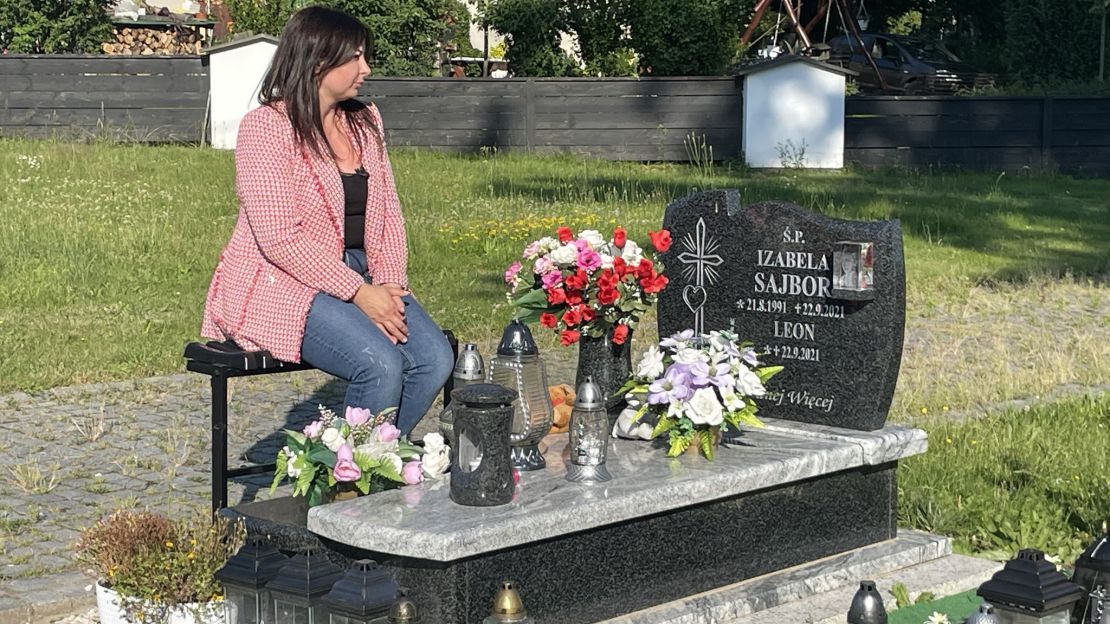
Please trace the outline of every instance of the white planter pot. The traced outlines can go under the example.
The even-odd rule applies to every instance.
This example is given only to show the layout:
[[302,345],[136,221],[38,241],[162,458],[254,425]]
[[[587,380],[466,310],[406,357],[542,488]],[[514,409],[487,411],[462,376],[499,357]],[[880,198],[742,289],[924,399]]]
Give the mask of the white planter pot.
[[[236,622],[235,611],[235,605],[228,602],[216,602],[212,603],[192,603],[175,607],[169,613],[168,624],[224,624]],[[96,584],[96,593],[100,624],[135,624],[124,612],[118,592],[105,586],[99,580]]]

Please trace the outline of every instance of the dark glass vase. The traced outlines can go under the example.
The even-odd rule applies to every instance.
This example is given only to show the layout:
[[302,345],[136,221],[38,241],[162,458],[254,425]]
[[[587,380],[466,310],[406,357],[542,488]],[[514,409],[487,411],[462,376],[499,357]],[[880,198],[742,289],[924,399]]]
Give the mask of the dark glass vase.
[[604,335],[596,338],[583,335],[580,340],[578,364],[576,373],[575,388],[579,387],[589,376],[606,398],[605,406],[611,422],[614,421],[626,404],[623,394],[618,394],[618,390],[628,381],[631,373],[631,356],[632,332],[630,331],[624,343],[619,345],[612,342],[612,328]]

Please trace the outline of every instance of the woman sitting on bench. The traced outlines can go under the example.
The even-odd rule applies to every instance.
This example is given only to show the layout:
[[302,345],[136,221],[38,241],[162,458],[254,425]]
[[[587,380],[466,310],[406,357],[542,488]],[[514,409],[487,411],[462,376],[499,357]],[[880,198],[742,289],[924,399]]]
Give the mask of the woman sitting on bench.
[[406,234],[378,110],[354,99],[370,69],[365,59],[369,33],[357,19],[334,9],[315,6],[299,10],[288,22],[260,90],[261,106],[245,115],[239,128],[235,158],[239,216],[230,240],[220,256],[206,300],[202,334],[210,338],[234,340],[241,348],[267,350],[279,360],[307,363],[350,382],[345,398],[348,406],[368,408],[376,414],[387,407],[398,407],[397,425],[406,436],[422,418],[451,373],[453,355],[445,336],[408,290]]

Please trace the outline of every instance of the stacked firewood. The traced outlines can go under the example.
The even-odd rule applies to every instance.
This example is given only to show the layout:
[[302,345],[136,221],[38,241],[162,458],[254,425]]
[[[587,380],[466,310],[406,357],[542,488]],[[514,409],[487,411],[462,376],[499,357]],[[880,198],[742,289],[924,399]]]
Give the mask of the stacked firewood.
[[161,29],[153,28],[135,28],[125,27],[116,29],[115,40],[101,44],[103,52],[109,55],[141,55],[146,56],[157,55],[199,54],[202,46],[201,37],[194,29],[186,28]]

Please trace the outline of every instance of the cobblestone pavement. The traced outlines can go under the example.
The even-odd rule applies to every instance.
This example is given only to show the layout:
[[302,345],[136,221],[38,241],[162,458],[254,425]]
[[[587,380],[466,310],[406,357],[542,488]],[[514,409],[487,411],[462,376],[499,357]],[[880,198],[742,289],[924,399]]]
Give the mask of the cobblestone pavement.
[[[60,388],[33,395],[18,393],[0,396],[0,624],[50,620],[44,611],[31,616],[29,601],[47,598],[33,592],[49,589],[54,595],[55,616],[70,613],[94,601],[87,578],[78,575],[71,555],[80,530],[118,507],[145,507],[176,515],[207,508],[210,503],[210,399],[207,377],[195,374],[182,374],[123,382]],[[299,429],[316,416],[320,403],[341,410],[346,384],[317,371],[232,379],[229,383],[229,465],[270,462],[282,444],[282,428]],[[231,504],[269,498],[270,475],[262,475],[228,485]],[[573,382],[574,351],[567,349],[562,361],[547,355],[550,383]],[[416,439],[434,428],[440,405],[440,398],[415,432]]]

